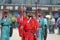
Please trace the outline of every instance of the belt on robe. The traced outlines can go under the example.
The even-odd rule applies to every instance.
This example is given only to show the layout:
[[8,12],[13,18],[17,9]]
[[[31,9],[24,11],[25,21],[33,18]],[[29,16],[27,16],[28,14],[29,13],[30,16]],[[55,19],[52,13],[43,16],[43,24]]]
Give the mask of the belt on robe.
[[25,30],[25,32],[30,32],[34,34],[34,32],[30,30]]
[[1,25],[4,26],[10,26],[8,25]]
[[26,32],[30,32],[34,35],[34,38],[34,40],[36,40],[36,35],[33,34],[35,34],[35,32],[34,31],[26,30],[24,31]]

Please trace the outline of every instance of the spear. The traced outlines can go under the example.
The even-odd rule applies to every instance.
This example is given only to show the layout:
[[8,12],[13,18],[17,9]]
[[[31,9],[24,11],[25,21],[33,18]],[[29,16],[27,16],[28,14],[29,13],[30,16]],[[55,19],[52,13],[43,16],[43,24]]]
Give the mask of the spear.
[[24,6],[22,6],[22,21],[24,17]]
[[22,20],[23,22],[24,14],[24,9],[23,0],[22,1],[21,7],[22,9],[21,8],[22,14]]
[[35,5],[36,3],[36,18],[38,18],[38,14],[37,5],[37,0],[36,0]]
[[23,24],[24,12],[24,7],[22,3],[21,8],[21,12],[22,14],[19,26],[18,27],[20,37],[21,36],[25,36],[23,35],[24,33]]

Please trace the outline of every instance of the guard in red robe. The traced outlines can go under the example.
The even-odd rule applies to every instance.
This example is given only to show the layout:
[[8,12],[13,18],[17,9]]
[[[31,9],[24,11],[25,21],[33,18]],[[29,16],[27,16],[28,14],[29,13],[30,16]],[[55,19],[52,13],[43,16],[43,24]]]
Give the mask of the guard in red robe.
[[38,37],[36,36],[38,36],[38,32],[37,31],[39,27],[39,25],[37,21],[33,16],[33,13],[32,8],[28,7],[26,11],[26,17],[23,18],[23,21],[21,21],[18,27],[20,37],[22,37],[22,40],[34,40],[34,36]]

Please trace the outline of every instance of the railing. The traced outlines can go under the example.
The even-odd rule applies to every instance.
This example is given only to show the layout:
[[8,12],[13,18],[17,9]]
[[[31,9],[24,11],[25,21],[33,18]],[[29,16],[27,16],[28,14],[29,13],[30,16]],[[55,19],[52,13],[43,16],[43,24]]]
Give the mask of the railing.
[[[2,5],[5,6],[30,6],[35,7],[37,5],[35,4],[0,4],[1,7]],[[43,5],[37,4],[38,7],[60,7],[60,5]]]

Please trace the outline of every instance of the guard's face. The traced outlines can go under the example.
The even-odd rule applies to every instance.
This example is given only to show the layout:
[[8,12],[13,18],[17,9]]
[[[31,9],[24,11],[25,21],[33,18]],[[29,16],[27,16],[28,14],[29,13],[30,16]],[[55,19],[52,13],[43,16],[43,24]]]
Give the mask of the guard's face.
[[3,15],[6,17],[7,17],[7,14]]
[[28,17],[30,13],[28,12],[26,14]]
[[38,13],[38,17],[41,17],[41,13]]
[[30,17],[34,16],[33,15],[32,12],[27,12],[27,16]]
[[30,14],[31,18],[33,15],[32,11]]

